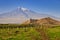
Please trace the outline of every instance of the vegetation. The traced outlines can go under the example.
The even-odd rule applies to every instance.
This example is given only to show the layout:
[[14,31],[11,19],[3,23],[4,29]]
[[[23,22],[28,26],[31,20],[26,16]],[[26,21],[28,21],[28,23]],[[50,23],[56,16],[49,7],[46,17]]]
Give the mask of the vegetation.
[[25,25],[21,24],[23,25],[17,24],[0,24],[0,40],[60,40],[60,26],[52,28],[47,28],[43,25],[39,25],[39,26],[32,24]]

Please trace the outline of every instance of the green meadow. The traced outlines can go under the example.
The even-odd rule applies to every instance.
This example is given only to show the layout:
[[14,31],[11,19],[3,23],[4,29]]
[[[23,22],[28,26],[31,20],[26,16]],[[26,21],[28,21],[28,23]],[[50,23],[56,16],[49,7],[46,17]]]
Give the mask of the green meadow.
[[[47,40],[60,40],[60,26],[52,28],[44,28],[42,27],[41,29],[41,26],[35,26],[35,27],[32,25],[25,25],[13,24],[14,25],[10,24],[0,24],[0,40],[45,40],[43,39]],[[47,36],[46,37],[46,35],[47,35]],[[46,38],[47,38],[48,39],[46,39]]]

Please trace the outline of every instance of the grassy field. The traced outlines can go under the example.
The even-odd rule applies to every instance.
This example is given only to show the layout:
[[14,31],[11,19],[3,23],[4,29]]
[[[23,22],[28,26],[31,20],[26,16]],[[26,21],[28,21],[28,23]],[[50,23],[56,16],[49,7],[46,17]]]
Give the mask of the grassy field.
[[[12,26],[14,26],[15,28],[8,28],[8,26],[5,25],[3,25],[4,28],[1,27],[2,25],[0,25],[0,40],[44,40],[44,39],[47,40],[48,39],[48,40],[60,40],[60,27],[55,27],[55,28],[45,28],[45,29],[44,28],[42,29],[42,28],[40,28],[40,26],[38,27],[36,26],[36,27],[19,27],[20,28],[16,27],[16,25],[15,26],[13,25]],[[10,25],[11,26],[11,25]],[[46,36],[47,35],[47,36]],[[47,37],[48,37],[48,38]],[[47,38],[47,39],[46,39]]]
[[53,28],[48,28],[47,32],[49,37],[50,37],[50,40],[60,40],[60,27],[57,27]]

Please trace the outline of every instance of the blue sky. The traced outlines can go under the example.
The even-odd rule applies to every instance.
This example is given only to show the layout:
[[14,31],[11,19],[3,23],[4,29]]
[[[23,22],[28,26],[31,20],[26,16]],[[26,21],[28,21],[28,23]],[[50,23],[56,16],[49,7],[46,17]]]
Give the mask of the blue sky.
[[58,17],[60,17],[60,0],[0,0],[0,14],[6,12],[11,11],[15,9],[20,6],[20,7],[24,7],[30,9],[39,13],[52,15]]

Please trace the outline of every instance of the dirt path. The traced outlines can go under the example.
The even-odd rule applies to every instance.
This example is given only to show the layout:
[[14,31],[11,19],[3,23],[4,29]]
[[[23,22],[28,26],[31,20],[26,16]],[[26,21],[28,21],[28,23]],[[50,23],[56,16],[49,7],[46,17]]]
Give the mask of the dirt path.
[[40,28],[42,29],[39,28],[35,30],[39,32],[41,36],[41,40],[50,40],[48,36],[44,27]]

